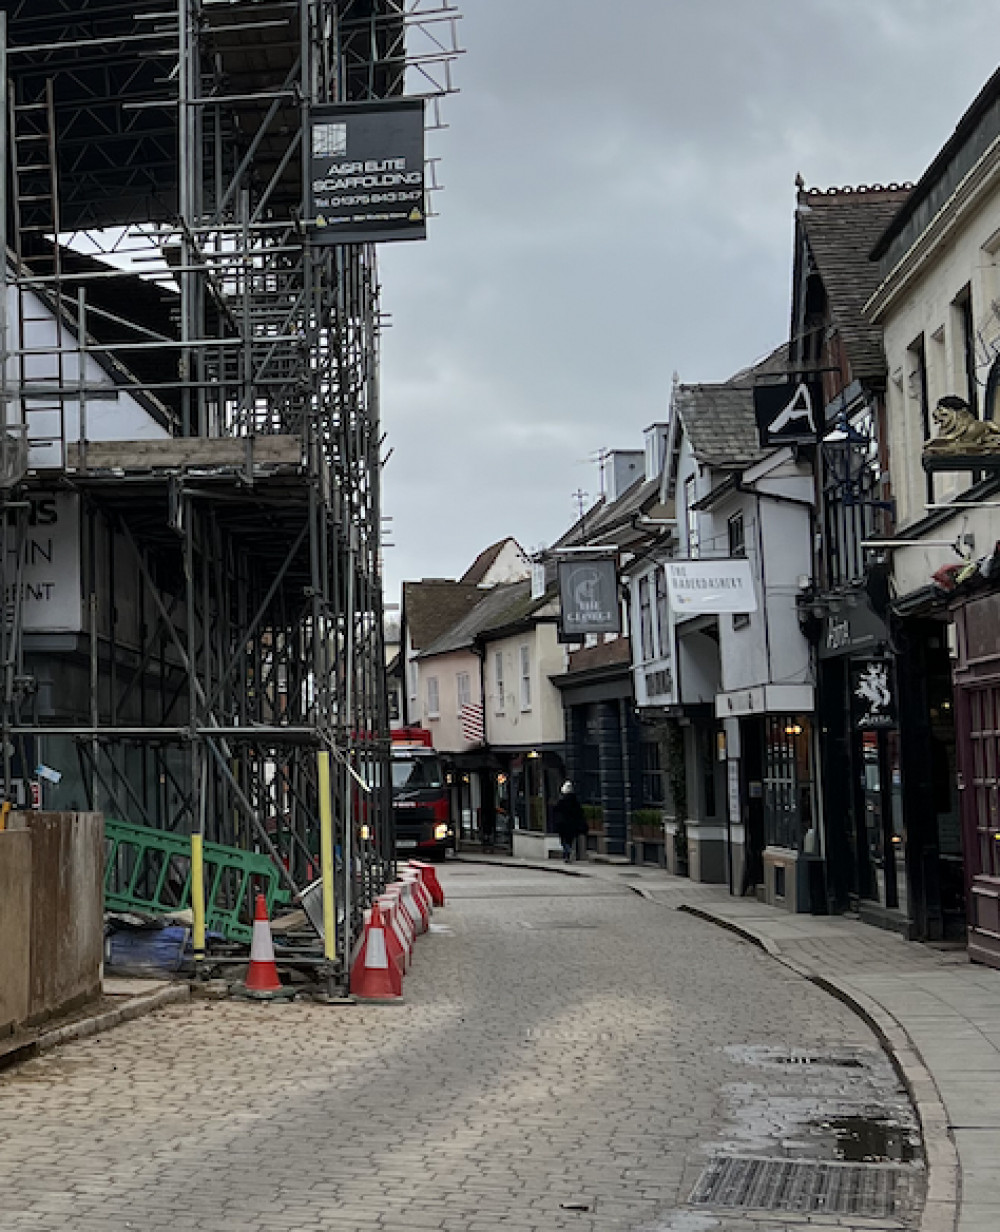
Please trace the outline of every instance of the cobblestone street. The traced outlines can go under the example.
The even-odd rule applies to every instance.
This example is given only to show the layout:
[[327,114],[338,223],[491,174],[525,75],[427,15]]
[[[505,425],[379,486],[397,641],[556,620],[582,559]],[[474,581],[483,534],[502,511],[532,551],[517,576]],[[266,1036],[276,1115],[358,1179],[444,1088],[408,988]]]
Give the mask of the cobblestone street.
[[[622,882],[454,863],[441,874],[449,902],[418,946],[403,1005],[337,1007],[193,1001],[64,1048],[0,1076],[0,1230],[122,1231],[375,1229],[486,1232],[490,1229],[675,1232],[789,1227],[795,1215],[689,1206],[691,1193],[714,1152],[825,1161],[873,1158],[871,1145],[852,1156],[842,1127],[852,1120],[891,1126],[891,1158],[909,1160],[915,1196],[920,1189],[919,1138],[894,1074],[865,1025],[839,1003],[726,931],[636,895]],[[913,1226],[915,1214],[895,1218],[811,1217],[836,1228]]]

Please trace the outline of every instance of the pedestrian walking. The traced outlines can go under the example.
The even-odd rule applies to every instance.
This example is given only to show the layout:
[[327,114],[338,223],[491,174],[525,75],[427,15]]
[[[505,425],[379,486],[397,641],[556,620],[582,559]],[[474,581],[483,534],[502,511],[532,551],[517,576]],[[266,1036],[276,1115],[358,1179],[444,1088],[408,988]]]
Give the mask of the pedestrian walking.
[[569,862],[572,858],[578,836],[586,833],[588,829],[582,806],[575,792],[573,783],[567,779],[560,788],[560,797],[553,809],[554,826],[561,842],[564,861]]

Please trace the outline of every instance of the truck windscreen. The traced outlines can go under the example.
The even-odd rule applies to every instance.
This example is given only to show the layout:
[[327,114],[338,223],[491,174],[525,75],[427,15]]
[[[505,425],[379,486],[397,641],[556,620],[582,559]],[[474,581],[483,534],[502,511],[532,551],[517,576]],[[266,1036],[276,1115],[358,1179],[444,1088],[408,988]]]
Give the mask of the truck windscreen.
[[402,758],[392,758],[392,783],[394,792],[431,788],[440,788],[445,785],[440,759],[432,754]]

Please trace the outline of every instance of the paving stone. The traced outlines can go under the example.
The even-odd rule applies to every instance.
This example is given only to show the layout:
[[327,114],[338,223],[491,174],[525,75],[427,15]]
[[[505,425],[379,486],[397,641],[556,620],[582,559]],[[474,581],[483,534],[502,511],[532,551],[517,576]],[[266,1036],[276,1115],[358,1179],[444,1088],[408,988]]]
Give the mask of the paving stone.
[[[318,1005],[204,1001],[170,1007],[101,1036],[72,1043],[0,1076],[0,1176],[6,1177],[0,1232],[61,1232],[68,1227],[115,1232],[321,1231],[536,1232],[786,1232],[791,1222],[760,1214],[690,1211],[686,1199],[708,1160],[743,1131],[743,1106],[780,1108],[797,1090],[804,1099],[817,1078],[747,1063],[730,1050],[769,1047],[792,1053],[851,1051],[869,1058],[897,1099],[896,1081],[868,1029],[841,1004],[734,936],[610,882],[508,869],[447,867],[442,873],[450,903],[436,917],[451,930],[421,937],[403,1006],[332,1009]],[[791,1120],[755,1127],[752,1131],[778,1152]],[[832,1222],[830,1228],[861,1229],[864,1221]],[[589,1212],[562,1208],[582,1195]]]

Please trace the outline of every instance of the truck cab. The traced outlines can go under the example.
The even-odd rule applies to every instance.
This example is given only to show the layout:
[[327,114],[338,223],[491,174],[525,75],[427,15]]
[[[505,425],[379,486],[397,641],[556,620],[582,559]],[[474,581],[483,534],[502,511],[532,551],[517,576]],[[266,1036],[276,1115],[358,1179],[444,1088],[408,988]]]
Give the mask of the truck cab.
[[392,802],[396,855],[402,857],[425,856],[437,861],[443,861],[449,848],[455,849],[455,829],[452,822],[450,790],[440,756],[433,748],[431,732],[421,728],[407,727],[393,731],[391,748]]

